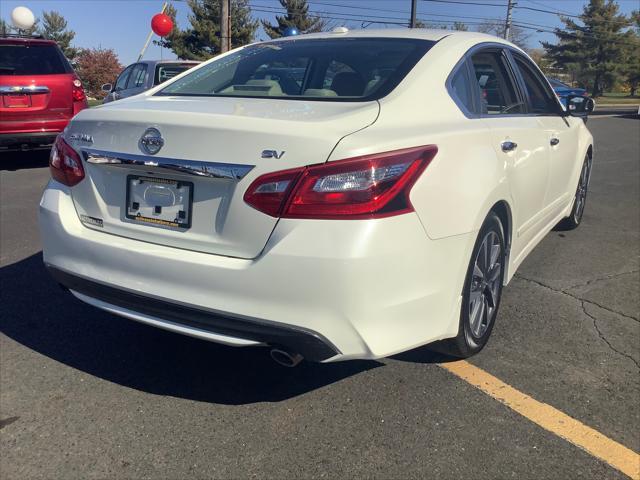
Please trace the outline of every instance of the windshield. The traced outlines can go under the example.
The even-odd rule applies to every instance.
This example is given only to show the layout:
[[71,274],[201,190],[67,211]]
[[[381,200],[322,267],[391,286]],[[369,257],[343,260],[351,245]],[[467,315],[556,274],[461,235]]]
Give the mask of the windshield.
[[305,39],[270,42],[252,45],[208,64],[165,87],[158,95],[191,96],[220,96],[351,101],[375,100],[388,94],[406,75],[435,42],[424,40],[388,38],[344,38],[340,39]]
[[62,74],[69,73],[70,69],[66,61],[55,45],[30,45],[0,44],[0,75],[37,75]]

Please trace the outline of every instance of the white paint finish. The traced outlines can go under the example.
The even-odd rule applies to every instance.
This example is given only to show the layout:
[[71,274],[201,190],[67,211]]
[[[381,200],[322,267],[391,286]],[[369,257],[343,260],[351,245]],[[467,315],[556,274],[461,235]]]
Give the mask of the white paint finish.
[[[512,214],[512,249],[505,282],[511,278],[524,258],[557,222],[570,211],[581,163],[593,139],[581,119],[526,116],[466,119],[449,95],[444,82],[458,61],[471,48],[481,42],[506,43],[484,34],[416,30],[351,32],[339,35],[425,38],[439,40],[393,92],[376,103],[339,103],[253,99],[152,97],[154,91],[83,113],[73,121],[68,131],[93,134],[96,148],[137,154],[137,140],[147,126],[158,125],[167,141],[160,156],[258,165],[236,188],[219,234],[206,225],[189,236],[120,224],[118,208],[123,188],[122,174],[90,172],[91,179],[70,190],[52,181],[42,198],[41,211],[45,262],[98,281],[216,311],[304,327],[322,334],[345,354],[337,359],[378,358],[457,334],[462,286],[476,235],[490,208],[499,201],[507,204]],[[378,220],[275,220],[246,206],[240,198],[251,181],[264,172],[433,143],[440,151],[413,187],[410,199],[417,212]],[[108,228],[120,237],[82,226],[76,213],[92,209],[107,217]],[[501,152],[500,143],[507,138],[519,144],[514,153]],[[260,159],[263,149],[285,151],[283,158]],[[202,210],[220,211],[220,206],[200,199]],[[213,200],[216,196],[214,189],[198,185]],[[558,148],[549,146],[552,135],[561,139]],[[335,38],[335,33],[309,36]]]

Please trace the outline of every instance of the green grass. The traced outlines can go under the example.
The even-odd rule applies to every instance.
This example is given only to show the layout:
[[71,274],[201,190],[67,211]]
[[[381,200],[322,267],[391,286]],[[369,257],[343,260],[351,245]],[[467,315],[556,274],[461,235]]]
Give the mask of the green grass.
[[625,105],[636,105],[640,104],[640,97],[636,95],[632,97],[625,93],[606,93],[596,99],[600,104]]
[[100,99],[89,99],[88,102],[89,107],[93,107],[102,104],[102,100]]

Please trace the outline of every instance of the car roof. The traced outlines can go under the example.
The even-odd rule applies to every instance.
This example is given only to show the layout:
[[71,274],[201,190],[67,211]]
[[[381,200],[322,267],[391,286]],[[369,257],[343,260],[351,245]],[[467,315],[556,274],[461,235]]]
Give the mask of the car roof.
[[277,39],[279,41],[293,40],[302,38],[306,39],[335,38],[396,38],[419,39],[433,41],[438,41],[446,37],[460,38],[469,41],[477,40],[479,42],[494,41],[509,44],[509,42],[494,36],[482,33],[435,29],[411,28],[395,29],[364,29],[348,30],[345,32],[333,31],[299,35]]
[[11,44],[16,45],[35,44],[39,44],[56,45],[56,42],[54,40],[46,39],[39,37],[31,37],[9,36],[4,36],[0,35],[0,44]]
[[160,64],[192,64],[194,65],[202,63],[201,61],[189,60],[179,60],[181,59],[168,60],[162,59],[164,60],[142,60],[139,62],[133,62],[136,63],[146,63],[151,65]]

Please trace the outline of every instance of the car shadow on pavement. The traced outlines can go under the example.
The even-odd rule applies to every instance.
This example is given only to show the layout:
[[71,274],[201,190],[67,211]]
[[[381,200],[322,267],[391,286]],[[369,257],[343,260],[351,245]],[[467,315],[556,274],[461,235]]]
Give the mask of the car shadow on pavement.
[[16,263],[0,268],[0,331],[15,341],[39,353],[64,364],[108,381],[146,392],[200,401],[231,405],[281,401],[303,394],[382,365],[374,361],[352,361],[329,364],[317,364],[304,362],[294,369],[279,366],[270,359],[266,348],[238,348],[228,347],[168,332],[112,315],[84,304],[60,288],[48,274],[38,253]]
[[0,151],[0,171],[4,170],[13,171],[46,167],[48,164],[49,154],[50,152],[48,148],[44,150],[40,150],[5,152]]

